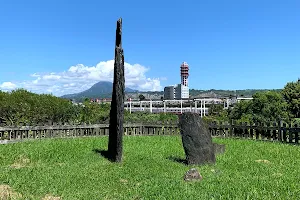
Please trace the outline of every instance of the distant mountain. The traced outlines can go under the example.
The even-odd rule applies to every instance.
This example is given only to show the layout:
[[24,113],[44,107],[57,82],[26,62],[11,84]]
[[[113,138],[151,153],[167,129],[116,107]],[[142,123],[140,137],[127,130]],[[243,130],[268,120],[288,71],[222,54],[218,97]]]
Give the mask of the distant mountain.
[[[61,96],[61,98],[72,99],[77,101],[81,101],[85,99],[86,98],[111,98],[112,94],[113,87],[113,83],[112,82],[104,81],[100,81],[92,86],[92,87],[82,92],[73,94],[69,94]],[[125,92],[129,92],[131,93],[138,92],[138,90],[136,90],[129,88],[125,87]]]

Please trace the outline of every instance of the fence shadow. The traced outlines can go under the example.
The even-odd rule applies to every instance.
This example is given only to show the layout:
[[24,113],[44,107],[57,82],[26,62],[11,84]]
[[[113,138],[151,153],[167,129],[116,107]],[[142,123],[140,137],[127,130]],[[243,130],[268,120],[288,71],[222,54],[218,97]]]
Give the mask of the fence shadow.
[[185,165],[189,165],[188,164],[186,159],[184,159],[177,157],[173,156],[169,156],[168,158],[167,156],[167,159],[172,161],[175,162]]

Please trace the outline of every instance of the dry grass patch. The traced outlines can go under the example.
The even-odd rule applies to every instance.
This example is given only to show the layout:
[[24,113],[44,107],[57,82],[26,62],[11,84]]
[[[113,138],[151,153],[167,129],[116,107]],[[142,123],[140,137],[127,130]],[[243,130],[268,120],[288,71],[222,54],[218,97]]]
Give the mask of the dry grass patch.
[[261,160],[254,160],[259,163],[264,163],[268,164],[272,163],[268,160],[263,160],[259,159]]
[[14,200],[21,199],[22,197],[22,195],[16,192],[8,185],[0,185],[0,200],[7,200],[11,199]]
[[128,180],[124,179],[120,179],[120,182],[125,184],[128,183]]
[[41,199],[43,200],[61,200],[61,197],[56,197],[48,194],[43,198]]
[[12,168],[19,169],[25,167],[27,167],[29,165],[30,161],[30,159],[23,155],[20,155],[11,166]]

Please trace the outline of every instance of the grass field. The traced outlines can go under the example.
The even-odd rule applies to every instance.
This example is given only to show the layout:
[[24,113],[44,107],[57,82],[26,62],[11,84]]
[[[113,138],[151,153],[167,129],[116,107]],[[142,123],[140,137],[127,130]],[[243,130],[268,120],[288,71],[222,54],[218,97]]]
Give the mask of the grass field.
[[218,155],[216,165],[195,166],[204,178],[199,182],[183,182],[183,176],[190,167],[175,161],[174,158],[185,158],[180,136],[129,136],[124,138],[124,159],[122,164],[111,163],[93,150],[103,150],[107,148],[107,137],[45,140],[4,145],[0,145],[0,199],[9,194],[13,197],[24,199],[67,199],[71,200],[82,199],[180,199],[300,199],[300,147],[284,144],[231,139],[214,139],[215,143],[226,144],[226,154]]

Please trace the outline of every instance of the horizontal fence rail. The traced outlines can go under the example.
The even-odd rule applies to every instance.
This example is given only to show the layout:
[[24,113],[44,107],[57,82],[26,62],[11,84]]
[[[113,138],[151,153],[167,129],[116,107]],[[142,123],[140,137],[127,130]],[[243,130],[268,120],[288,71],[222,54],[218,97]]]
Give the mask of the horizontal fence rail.
[[[238,124],[222,124],[214,122],[208,124],[208,129],[212,136],[223,137],[241,138],[268,141],[275,141],[293,144],[300,144],[299,138],[300,132],[300,128],[297,124],[292,126],[285,123],[251,124],[244,123]],[[109,134],[109,124],[83,124],[81,125],[49,125],[31,126],[9,127],[0,127],[0,142],[6,140],[16,141],[17,140],[53,138],[79,137],[92,136],[104,136]],[[124,124],[124,135],[179,135],[180,131],[177,124],[159,124],[155,125],[149,124]]]
[[[55,138],[75,137],[94,136],[102,136],[109,135],[109,124],[92,124],[90,125],[71,125],[39,126],[32,126],[10,127],[0,127],[0,140],[17,140],[32,139]],[[124,135],[174,135],[179,134],[177,126],[168,124],[166,125],[158,125],[124,124]]]
[[216,123],[209,123],[209,130],[212,136],[229,137],[241,138],[258,140],[265,141],[276,141],[286,143],[296,144],[300,144],[299,138],[300,132],[300,128],[297,124],[291,125],[286,124],[281,122],[277,123],[255,124],[244,123],[236,124],[220,124]]

